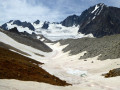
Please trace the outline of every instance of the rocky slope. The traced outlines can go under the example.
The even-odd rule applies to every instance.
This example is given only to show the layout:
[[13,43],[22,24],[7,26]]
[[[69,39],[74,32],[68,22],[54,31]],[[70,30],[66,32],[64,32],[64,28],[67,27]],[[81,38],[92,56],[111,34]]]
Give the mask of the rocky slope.
[[[21,33],[18,32],[16,28],[12,29],[9,31],[0,30],[2,32],[6,34],[16,41],[18,42],[32,47],[45,52],[50,52],[53,50],[50,48],[41,41],[37,39],[31,37],[31,34],[30,37],[28,33],[28,35]],[[14,33],[13,34],[13,32],[14,32]]]
[[82,59],[91,58],[96,56],[100,56],[99,57],[98,59],[103,60],[109,59],[113,59],[120,58],[120,35],[118,34],[119,35],[104,36],[106,37],[98,38],[89,38],[73,39],[62,40],[58,41],[62,44],[60,45],[69,45],[62,50],[65,52],[70,51],[70,55],[75,55],[80,53],[84,51],[86,51],[86,53],[81,57],[79,58]]

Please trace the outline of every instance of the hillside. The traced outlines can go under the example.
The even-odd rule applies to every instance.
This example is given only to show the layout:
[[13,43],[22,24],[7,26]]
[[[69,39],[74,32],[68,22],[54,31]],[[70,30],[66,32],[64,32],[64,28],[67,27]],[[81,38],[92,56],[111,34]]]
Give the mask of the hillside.
[[15,79],[27,81],[34,81],[47,83],[55,85],[63,86],[66,85],[70,85],[68,84],[64,81],[61,80],[53,75],[51,75],[47,72],[41,68],[41,64],[44,64],[39,62],[38,62],[32,59],[28,58],[16,53],[0,47],[0,79]]
[[0,29],[0,32],[3,32],[4,33],[13,39],[18,42],[32,47],[45,52],[50,52],[53,50],[51,49],[41,41],[33,38],[28,35],[21,34],[19,33],[20,34],[13,33],[9,31],[5,31]]
[[119,35],[104,36],[106,37],[98,38],[88,38],[74,39],[70,39],[58,41],[62,44],[60,45],[68,45],[67,47],[62,50],[65,52],[66,52],[70,51],[70,55],[75,55],[85,51],[87,52],[82,56],[78,58],[82,59],[91,58],[96,56],[100,56],[97,58],[100,60],[113,59],[120,58],[120,35],[118,34]]

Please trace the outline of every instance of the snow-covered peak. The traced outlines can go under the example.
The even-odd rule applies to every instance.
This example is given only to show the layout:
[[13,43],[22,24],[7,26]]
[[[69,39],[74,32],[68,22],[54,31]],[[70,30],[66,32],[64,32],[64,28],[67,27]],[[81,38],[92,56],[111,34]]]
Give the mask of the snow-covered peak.
[[7,23],[7,28],[8,30],[13,28],[16,27],[17,28],[19,32],[26,32],[30,34],[31,34],[35,31],[30,30],[28,27],[24,27],[13,24],[13,22],[9,23]]
[[33,24],[39,24],[40,22],[40,20],[36,20]]
[[23,21],[25,22],[23,22],[19,20],[10,20],[10,21],[5,24],[8,24],[10,26],[11,24],[11,28],[8,27],[8,29],[14,28],[15,26],[18,27],[27,28],[32,31],[36,30],[35,29],[33,25],[29,22]]

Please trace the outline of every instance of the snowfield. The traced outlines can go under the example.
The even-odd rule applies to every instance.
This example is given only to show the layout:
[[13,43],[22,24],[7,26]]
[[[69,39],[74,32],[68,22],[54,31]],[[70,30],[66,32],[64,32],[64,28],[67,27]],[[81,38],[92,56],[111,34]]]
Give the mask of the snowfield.
[[75,26],[75,25],[71,27],[67,27],[63,26],[60,24],[53,23],[49,23],[49,25],[48,29],[43,29],[42,27],[44,23],[44,22],[41,21],[40,24],[38,24],[32,23],[33,27],[34,25],[35,31],[33,31],[26,27],[25,28],[21,26],[19,26],[15,24],[12,23],[15,21],[11,21],[13,22],[7,23],[7,28],[10,29],[16,27],[17,27],[18,31],[20,32],[24,32],[25,31],[30,34],[34,33],[33,32],[37,34],[38,35],[38,39],[39,39],[39,35],[43,35],[44,36],[52,41],[60,40],[63,39],[74,38],[74,39],[78,38],[89,37],[93,38],[93,35],[91,34],[85,35],[81,33],[78,33],[79,27],[80,26]]
[[40,23],[40,24],[36,25],[37,24],[33,24],[34,26],[35,28],[36,26],[36,30],[35,33],[37,34],[41,34],[47,38],[53,41],[64,39],[63,40],[65,39],[72,38],[76,39],[77,38],[89,37],[93,38],[93,35],[91,34],[86,35],[79,33],[78,34],[79,26],[75,26],[75,25],[71,27],[67,27],[63,26],[60,24],[56,24],[50,23],[48,29],[43,29],[41,28],[41,23],[43,24],[43,22]]
[[[29,57],[38,61],[40,61],[42,59],[43,61],[43,58],[38,55],[34,54],[37,53],[41,55],[43,55],[47,58],[53,57],[51,56],[55,53],[54,52],[48,53],[38,50],[30,46],[25,45],[18,42],[17,42],[10,37],[5,34],[1,32],[0,33],[0,42],[2,42],[16,48],[17,49],[22,51],[32,56],[26,56]],[[15,51],[14,50],[14,52],[15,52]]]
[[[63,52],[62,49],[69,45],[67,45],[61,46],[60,43],[52,44],[54,43],[46,43],[47,45],[53,49],[53,51],[49,53],[43,52],[34,48],[31,47],[17,42],[5,34],[1,32],[0,33],[0,41],[4,43],[12,46],[32,56],[26,56],[31,58],[44,63],[41,67],[51,74],[52,74],[58,77],[63,80],[67,81],[67,82],[72,84],[74,86],[59,87],[61,86],[55,86],[43,83],[34,82],[26,81],[10,80],[4,79],[0,79],[0,90],[119,90],[120,88],[120,77],[106,78],[103,77],[102,74],[105,73],[114,68],[118,68],[119,66],[120,65],[116,65],[116,62],[120,64],[120,59],[116,59],[112,60],[108,59],[103,61],[97,60],[98,56],[93,58],[91,58],[85,59],[88,61],[84,61],[84,59],[79,60],[79,57],[84,55],[85,51],[76,55],[69,56],[69,52]],[[35,54],[36,53],[46,56],[44,57],[42,57]],[[93,62],[95,63],[92,63]]]
[[[13,80],[9,80],[5,79],[6,80],[0,80],[0,90],[90,90],[89,87],[81,86],[73,86],[63,87],[55,86],[43,83],[33,82],[28,81],[24,82],[26,81]],[[90,88],[93,90],[95,90],[95,88],[93,87]],[[98,89],[96,90],[101,90],[99,89]]]

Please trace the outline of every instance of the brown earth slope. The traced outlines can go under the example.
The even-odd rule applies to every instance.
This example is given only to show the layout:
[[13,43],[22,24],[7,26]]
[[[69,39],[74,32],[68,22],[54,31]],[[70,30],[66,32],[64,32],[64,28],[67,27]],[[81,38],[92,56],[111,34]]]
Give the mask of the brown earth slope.
[[15,79],[27,81],[34,81],[41,82],[50,83],[48,84],[63,86],[68,85],[70,84],[68,84],[64,81],[60,80],[60,79],[52,75],[51,75],[40,67],[39,67],[42,63],[36,61],[31,59],[18,54],[8,50],[0,47],[0,79]]
[[107,74],[103,75],[107,78],[112,77],[120,76],[120,68],[115,68],[117,69],[110,70]]

